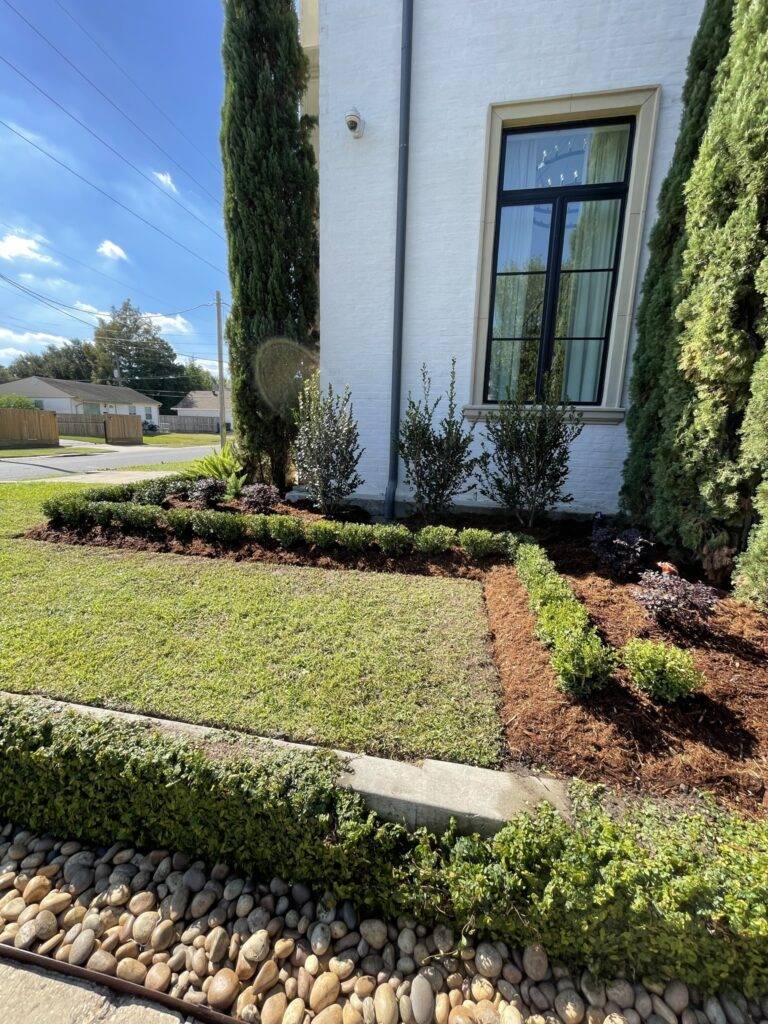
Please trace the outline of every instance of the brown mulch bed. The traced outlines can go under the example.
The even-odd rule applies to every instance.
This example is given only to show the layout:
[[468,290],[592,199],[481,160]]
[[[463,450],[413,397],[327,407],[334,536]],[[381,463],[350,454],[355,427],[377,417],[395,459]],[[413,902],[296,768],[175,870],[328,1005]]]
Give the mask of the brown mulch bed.
[[511,757],[567,775],[607,784],[626,794],[643,793],[675,797],[699,790],[711,791],[724,803],[750,813],[768,813],[768,618],[729,599],[721,600],[707,628],[692,637],[669,634],[656,626],[634,596],[632,583],[618,583],[595,571],[589,550],[576,543],[549,546],[549,554],[569,580],[606,640],[618,647],[633,636],[660,638],[691,650],[707,681],[701,693],[679,705],[659,706],[631,687],[622,668],[602,692],[578,702],[557,690],[549,658],[536,639],[534,619],[528,609],[526,593],[511,567],[492,568],[486,580],[486,599],[504,695],[502,713]]

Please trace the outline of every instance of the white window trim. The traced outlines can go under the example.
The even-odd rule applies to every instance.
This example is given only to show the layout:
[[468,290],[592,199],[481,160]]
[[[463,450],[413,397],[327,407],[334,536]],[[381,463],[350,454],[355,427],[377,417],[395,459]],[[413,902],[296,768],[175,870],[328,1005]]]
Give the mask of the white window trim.
[[483,403],[483,386],[487,344],[498,183],[503,129],[513,126],[529,126],[631,114],[636,120],[635,135],[619,266],[602,397],[600,405],[578,406],[585,422],[620,423],[627,412],[621,405],[631,332],[655,135],[661,91],[660,86],[646,86],[629,89],[489,105],[486,139],[485,182],[478,265],[473,353],[472,398],[463,413],[468,419],[483,419],[496,405]]

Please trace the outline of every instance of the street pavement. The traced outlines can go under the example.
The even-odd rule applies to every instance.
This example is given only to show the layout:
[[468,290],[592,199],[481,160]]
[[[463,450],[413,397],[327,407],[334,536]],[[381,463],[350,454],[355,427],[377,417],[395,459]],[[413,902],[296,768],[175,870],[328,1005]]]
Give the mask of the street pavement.
[[[169,463],[169,471],[173,470],[172,463],[185,462],[203,457],[216,449],[216,444],[191,447],[175,448],[150,445],[142,446],[128,446],[118,449],[98,450],[98,453],[85,455],[29,456],[18,458],[0,459],[0,482],[40,479],[59,477],[63,478],[106,470],[129,469],[133,466],[158,463]],[[100,449],[104,446],[93,446]]]

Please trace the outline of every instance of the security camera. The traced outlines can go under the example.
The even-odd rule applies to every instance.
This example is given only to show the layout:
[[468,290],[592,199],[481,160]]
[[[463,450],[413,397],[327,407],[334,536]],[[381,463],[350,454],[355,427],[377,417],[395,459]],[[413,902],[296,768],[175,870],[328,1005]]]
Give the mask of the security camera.
[[353,109],[345,115],[345,120],[347,128],[354,138],[359,138],[363,135],[364,127],[364,122],[362,117],[356,109]]

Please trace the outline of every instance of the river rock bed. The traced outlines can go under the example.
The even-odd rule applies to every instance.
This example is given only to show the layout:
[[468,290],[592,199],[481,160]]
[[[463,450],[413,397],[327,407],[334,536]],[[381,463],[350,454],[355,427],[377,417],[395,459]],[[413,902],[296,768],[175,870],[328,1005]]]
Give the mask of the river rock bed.
[[0,830],[0,942],[126,980],[197,1005],[205,1006],[255,1024],[572,1024],[768,1024],[768,998],[753,1002],[734,992],[707,997],[677,980],[664,985],[649,979],[633,984],[621,977],[605,984],[551,961],[538,943],[512,950],[502,942],[478,941],[467,946],[446,924],[426,924],[403,918],[392,921],[361,917],[351,901],[336,902],[329,893],[316,897],[308,887],[274,878],[267,884],[237,874],[222,862],[212,866],[163,849],[142,852],[120,842],[105,850],[31,833],[8,824]]

